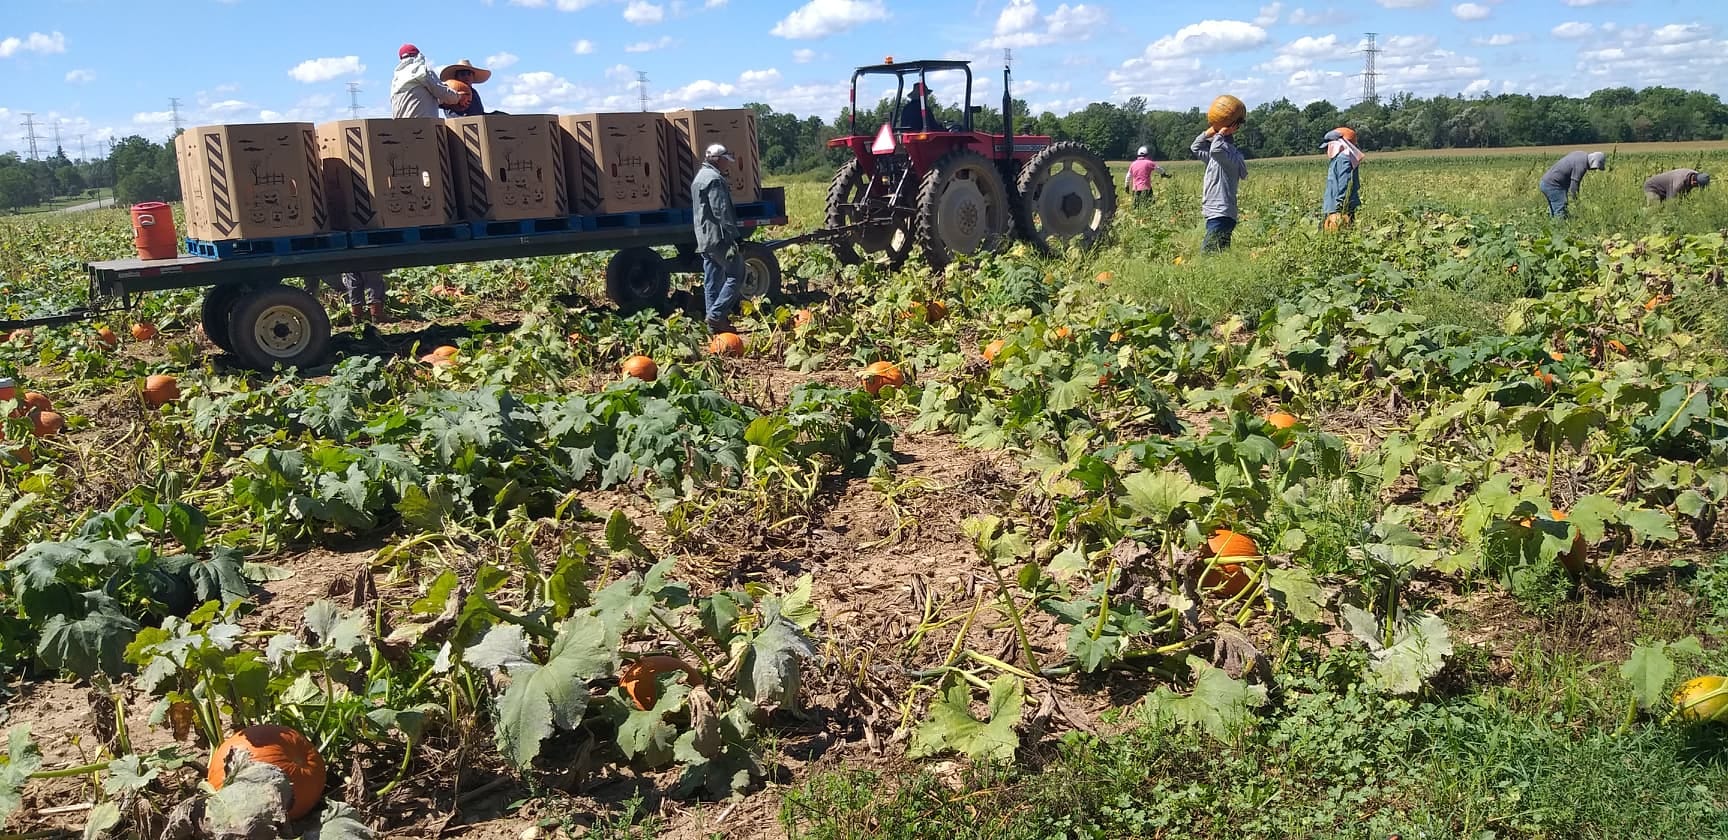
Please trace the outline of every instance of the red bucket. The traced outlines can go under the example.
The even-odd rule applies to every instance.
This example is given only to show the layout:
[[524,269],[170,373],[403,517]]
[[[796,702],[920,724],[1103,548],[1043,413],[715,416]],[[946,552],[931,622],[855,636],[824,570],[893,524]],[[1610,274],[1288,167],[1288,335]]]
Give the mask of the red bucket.
[[135,236],[135,243],[139,258],[143,260],[164,260],[178,257],[178,238],[170,204],[159,202],[144,202],[132,206],[131,215]]

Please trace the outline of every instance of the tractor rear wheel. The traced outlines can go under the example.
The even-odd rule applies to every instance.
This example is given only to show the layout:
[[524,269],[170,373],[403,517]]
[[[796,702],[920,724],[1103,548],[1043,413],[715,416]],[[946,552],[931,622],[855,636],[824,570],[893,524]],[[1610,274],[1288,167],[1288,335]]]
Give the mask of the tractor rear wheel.
[[1116,195],[1113,182],[1103,159],[1081,143],[1066,141],[1053,143],[1037,154],[1022,167],[1016,186],[1020,205],[1017,214],[1021,236],[1040,250],[1046,252],[1070,244],[1086,247],[1093,244],[1107,232],[1116,210]]
[[[869,207],[874,176],[864,172],[861,161],[853,159],[842,166],[831,182],[827,198],[825,223],[827,228],[836,229],[863,222],[871,218]],[[891,267],[898,267],[910,255],[912,243],[910,232],[893,224],[885,223],[855,230],[834,244],[833,249],[837,259],[843,265],[860,265],[874,254],[885,254]]]
[[918,201],[917,238],[931,267],[940,270],[957,256],[994,249],[1010,231],[1014,217],[1005,183],[996,165],[977,152],[957,149],[942,157],[923,178]]

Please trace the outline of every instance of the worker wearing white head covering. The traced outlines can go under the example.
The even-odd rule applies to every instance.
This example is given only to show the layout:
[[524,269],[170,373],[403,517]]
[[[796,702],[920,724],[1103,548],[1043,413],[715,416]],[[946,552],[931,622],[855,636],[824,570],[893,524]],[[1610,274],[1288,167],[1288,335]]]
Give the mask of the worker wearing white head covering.
[[698,251],[703,256],[704,270],[705,321],[710,330],[716,333],[735,332],[729,319],[739,300],[743,266],[739,243],[742,237],[727,175],[737,159],[724,145],[716,143],[705,148],[703,163],[691,185],[694,224]]
[[1329,160],[1327,176],[1323,198],[1323,230],[1334,230],[1351,225],[1360,203],[1360,176],[1359,167],[1363,154],[1356,144],[1356,132],[1349,127],[1340,127],[1325,134],[1322,143]]
[[1601,152],[1590,152],[1574,151],[1564,156],[1544,173],[1540,181],[1540,189],[1548,200],[1551,217],[1565,217],[1570,200],[1578,197],[1583,179],[1589,170],[1606,170],[1606,155]]
[[1155,172],[1166,178],[1170,177],[1168,172],[1151,160],[1148,147],[1142,146],[1137,150],[1136,159],[1129,166],[1124,180],[1136,206],[1152,199],[1151,178]]

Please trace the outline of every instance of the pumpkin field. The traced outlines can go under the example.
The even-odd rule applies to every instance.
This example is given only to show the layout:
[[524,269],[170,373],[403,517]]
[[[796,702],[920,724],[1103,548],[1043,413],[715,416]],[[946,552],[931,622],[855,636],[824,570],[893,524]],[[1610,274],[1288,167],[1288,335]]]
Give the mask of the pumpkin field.
[[[622,316],[603,299],[605,253],[392,272],[390,321],[375,328],[336,319],[336,362],[320,370],[247,372],[200,334],[197,291],[163,292],[85,324],[12,333],[0,345],[0,504],[0,694],[8,740],[0,766],[0,838],[124,837],[1459,838],[1728,837],[1728,232],[1728,199],[1717,186],[1660,207],[1643,204],[1642,179],[1671,166],[1728,170],[1728,147],[1618,148],[1606,173],[1590,173],[1570,218],[1552,222],[1536,185],[1546,153],[1367,157],[1356,227],[1319,232],[1320,160],[1250,161],[1233,249],[1200,253],[1199,165],[1177,161],[1149,204],[1122,207],[1100,249],[1044,255],[1020,245],[944,268],[842,266],[824,246],[787,247],[780,299],[746,302],[738,342],[712,340],[695,310]],[[83,303],[84,262],[126,255],[132,236],[122,210],[0,220],[0,318],[51,313]],[[820,224],[826,181],[789,179],[789,236]]]

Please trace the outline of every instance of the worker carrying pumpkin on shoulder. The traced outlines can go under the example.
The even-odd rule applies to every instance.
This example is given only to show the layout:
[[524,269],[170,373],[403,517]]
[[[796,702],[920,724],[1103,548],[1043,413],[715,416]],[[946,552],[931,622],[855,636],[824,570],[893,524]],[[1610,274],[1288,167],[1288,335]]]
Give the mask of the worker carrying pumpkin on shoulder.
[[448,117],[480,116],[487,114],[478,91],[473,86],[489,81],[491,75],[491,71],[473,65],[468,59],[464,58],[456,64],[448,65],[439,72],[439,79],[451,89],[463,95],[465,99],[453,105],[445,104],[442,109]]
[[1205,162],[1202,190],[1202,209],[1206,222],[1202,251],[1216,251],[1229,249],[1238,221],[1237,193],[1240,181],[1247,177],[1245,158],[1233,141],[1233,136],[1245,122],[1247,114],[1244,104],[1234,96],[1224,95],[1215,99],[1208,111],[1209,127],[1192,142],[1190,151]]
[[1691,169],[1681,168],[1666,171],[1653,176],[1644,183],[1644,191],[1647,199],[1658,203],[1682,196],[1694,189],[1708,186],[1711,180],[1710,174]]
[[1329,159],[1329,163],[1323,198],[1324,230],[1330,231],[1351,225],[1360,202],[1360,186],[1359,167],[1363,155],[1357,144],[1356,134],[1352,128],[1339,127],[1324,135],[1322,144]]
[[416,46],[412,44],[403,44],[399,49],[399,61],[392,78],[392,117],[397,118],[439,118],[438,105],[457,106],[462,100],[462,95],[446,85],[434,74]]
[[1170,178],[1169,173],[1151,160],[1148,147],[1142,146],[1137,149],[1136,159],[1129,165],[1125,178],[1125,185],[1132,196],[1135,205],[1141,205],[1152,198],[1151,177],[1155,172],[1164,178]]
[[1566,216],[1570,199],[1578,197],[1583,179],[1590,170],[1606,171],[1606,154],[1598,152],[1573,151],[1564,156],[1545,172],[1539,183],[1540,189],[1548,201],[1551,217],[1558,218]]

